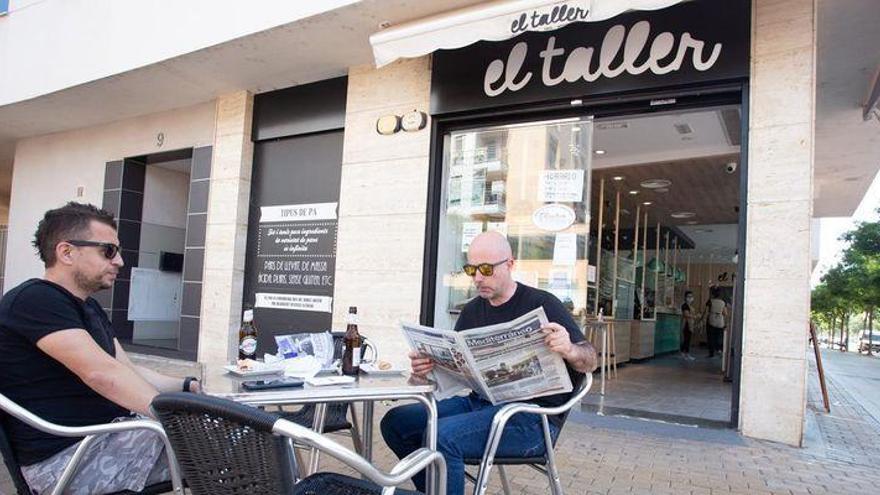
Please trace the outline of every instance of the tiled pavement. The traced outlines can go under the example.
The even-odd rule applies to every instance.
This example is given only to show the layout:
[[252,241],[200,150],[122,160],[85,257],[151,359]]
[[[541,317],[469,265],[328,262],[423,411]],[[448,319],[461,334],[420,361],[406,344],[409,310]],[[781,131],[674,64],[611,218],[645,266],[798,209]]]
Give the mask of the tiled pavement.
[[[811,431],[806,448],[801,449],[742,437],[734,431],[692,427],[648,421],[599,416],[587,413],[574,413],[566,426],[557,449],[561,478],[568,494],[785,494],[789,495],[850,494],[880,494],[880,474],[877,469],[879,424],[864,421],[856,403],[831,380],[833,415],[820,414],[821,402],[812,372],[809,405]],[[544,494],[549,492],[545,479],[538,473],[525,467],[515,467],[508,470],[516,494]],[[387,469],[393,464],[393,455],[377,440],[375,457],[378,465]],[[0,493],[13,493],[4,472],[0,478]],[[322,469],[345,471],[335,461],[323,459]],[[496,473],[490,486],[490,493],[499,493],[500,486]],[[384,405],[377,408],[377,419],[387,409]]]

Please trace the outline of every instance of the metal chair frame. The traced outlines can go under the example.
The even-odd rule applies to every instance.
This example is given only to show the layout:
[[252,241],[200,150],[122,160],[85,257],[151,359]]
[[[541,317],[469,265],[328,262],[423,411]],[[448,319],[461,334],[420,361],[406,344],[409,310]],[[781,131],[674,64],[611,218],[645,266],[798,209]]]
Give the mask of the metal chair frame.
[[[272,423],[271,432],[285,438],[288,450],[292,448],[292,444],[302,444],[328,455],[347,465],[369,480],[382,488],[382,495],[393,495],[398,486],[406,482],[414,475],[430,466],[435,466],[432,470],[434,486],[439,490],[435,493],[446,494],[446,464],[443,455],[437,451],[426,448],[419,449],[400,461],[388,472],[379,469],[365,458],[324,435],[306,427],[284,419],[279,418]],[[253,416],[259,421],[259,415],[264,413],[256,409],[224,399],[202,396],[192,396],[182,393],[161,394],[157,400],[171,400],[200,405],[204,408],[214,408],[216,403],[218,410],[210,413],[222,417],[221,407],[240,415]],[[291,466],[292,470],[296,471],[298,466]],[[291,456],[291,461],[295,464],[295,458]]]
[[[0,409],[7,414],[38,430],[54,435],[64,437],[84,437],[78,446],[52,491],[52,495],[58,495],[62,494],[74,477],[79,466],[88,448],[98,435],[140,429],[145,429],[156,433],[164,443],[171,476],[172,489],[175,494],[183,495],[183,486],[176,459],[168,439],[162,427],[157,421],[142,419],[105,424],[79,427],[68,427],[49,422],[33,414],[4,395],[0,393]],[[23,477],[19,479],[20,473],[9,473],[20,482],[24,482]],[[7,467],[11,462],[7,461]]]
[[[557,468],[554,450],[555,446],[549,428],[548,416],[566,414],[577,404],[581,401],[592,386],[593,378],[591,374],[586,374],[585,378],[580,387],[566,403],[556,407],[543,407],[530,403],[523,403],[519,402],[507,404],[496,412],[493,419],[484,453],[479,465],[479,470],[476,478],[466,472],[466,477],[475,484],[474,495],[483,495],[487,490],[491,469],[496,463],[495,456],[501,440],[502,434],[508,420],[517,413],[524,413],[537,414],[541,416],[545,448],[544,461],[543,466],[526,460],[520,463],[508,458],[504,460],[504,465],[512,465],[519,464],[527,465],[547,475],[553,495],[562,495],[563,491]],[[511,493],[507,477],[503,465],[499,462],[498,467],[504,493],[508,495]],[[472,464],[466,460],[465,464]]]

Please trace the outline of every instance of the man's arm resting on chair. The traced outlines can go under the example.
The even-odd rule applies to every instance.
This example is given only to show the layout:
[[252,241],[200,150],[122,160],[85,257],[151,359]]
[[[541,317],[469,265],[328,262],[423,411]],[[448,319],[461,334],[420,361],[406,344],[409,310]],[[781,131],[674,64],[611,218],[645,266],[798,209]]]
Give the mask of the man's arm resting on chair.
[[595,349],[589,342],[583,341],[575,344],[571,342],[569,334],[565,327],[556,323],[549,323],[542,328],[545,335],[545,342],[551,350],[558,353],[576,370],[582,373],[592,373],[598,366],[597,354]]
[[[182,390],[184,379],[165,375],[135,364],[131,361],[126,352],[118,341],[114,338],[114,342],[116,349],[116,358],[121,362],[129,367],[160,392],[178,392]],[[190,392],[199,393],[202,389],[197,381],[190,382]]]
[[153,398],[158,394],[158,390],[132,369],[104,351],[84,329],[67,329],[54,332],[38,340],[36,344],[38,348],[63,365],[78,377],[90,388],[102,396],[120,406],[136,413],[151,416],[149,406]]

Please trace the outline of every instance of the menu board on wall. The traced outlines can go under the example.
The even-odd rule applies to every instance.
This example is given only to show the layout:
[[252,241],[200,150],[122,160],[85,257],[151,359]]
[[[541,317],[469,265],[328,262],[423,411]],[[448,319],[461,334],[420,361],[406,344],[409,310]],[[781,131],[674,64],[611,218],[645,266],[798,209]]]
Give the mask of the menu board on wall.
[[331,330],[334,295],[339,190],[343,133],[339,131],[260,142],[255,145],[243,303],[254,308],[254,320],[258,330],[258,355],[276,352],[275,335]]
[[256,270],[255,307],[331,313],[333,289],[333,268],[336,251],[337,219],[337,202],[313,204],[299,204],[261,207],[261,212],[256,250]]

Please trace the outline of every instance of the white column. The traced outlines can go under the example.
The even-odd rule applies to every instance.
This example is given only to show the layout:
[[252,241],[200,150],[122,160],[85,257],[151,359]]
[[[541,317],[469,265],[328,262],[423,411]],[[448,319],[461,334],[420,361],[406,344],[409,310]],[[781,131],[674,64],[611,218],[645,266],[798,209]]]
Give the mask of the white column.
[[201,363],[227,363],[237,355],[237,334],[241,318],[247,226],[253,155],[251,136],[253,113],[253,95],[245,90],[218,97],[216,104],[216,117],[206,234],[198,358]]
[[746,240],[743,350],[740,407],[740,426],[744,435],[796,445],[801,445],[806,393],[806,351],[810,293],[810,239],[814,140],[816,8],[812,0],[755,0],[753,4],[752,48],[749,119],[747,236]]
[[371,66],[352,67],[349,72],[343,159],[341,175],[333,323],[335,329],[345,329],[345,315],[349,306],[358,306],[360,332],[378,344],[382,359],[401,365],[408,365],[407,346],[398,327],[399,320],[418,321],[420,313],[430,142],[430,125],[419,131],[381,135],[376,132],[377,118],[387,115],[401,115],[416,110],[429,113],[430,83],[430,57],[399,61],[377,70]]

